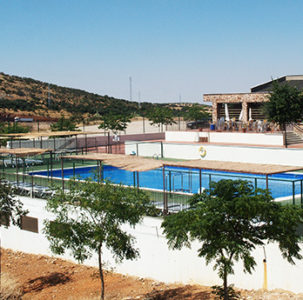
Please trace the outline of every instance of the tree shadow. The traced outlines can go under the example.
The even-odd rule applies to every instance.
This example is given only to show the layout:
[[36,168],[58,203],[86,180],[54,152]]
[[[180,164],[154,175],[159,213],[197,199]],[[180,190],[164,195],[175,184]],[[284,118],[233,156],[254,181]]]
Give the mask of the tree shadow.
[[181,287],[169,289],[161,291],[156,290],[149,293],[145,295],[149,300],[169,300],[167,299],[180,300],[186,299],[195,300],[207,300],[212,299],[211,294],[210,292],[204,291],[196,291],[191,290],[191,287],[190,287],[184,286],[186,287]]
[[66,282],[70,281],[70,277],[62,273],[55,272],[45,276],[38,277],[36,278],[28,281],[25,285],[23,289],[25,294],[26,293],[34,291],[40,291],[43,289],[48,287],[66,283]]

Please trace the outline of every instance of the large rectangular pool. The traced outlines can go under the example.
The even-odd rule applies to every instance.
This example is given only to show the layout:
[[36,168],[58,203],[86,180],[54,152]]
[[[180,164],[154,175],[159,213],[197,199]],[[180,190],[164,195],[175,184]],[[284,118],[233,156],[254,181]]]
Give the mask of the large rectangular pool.
[[[138,185],[143,188],[153,189],[163,191],[163,177],[162,168],[138,173],[138,176],[132,172],[124,170],[108,165],[104,165],[102,170],[103,178],[117,184],[121,184],[130,186],[134,185]],[[177,167],[165,167],[165,190],[171,192],[195,193],[199,192],[200,186],[199,169],[189,169]],[[287,197],[302,193],[302,186],[303,174],[295,173],[283,173],[268,176],[268,186],[274,198]],[[256,187],[266,189],[266,179],[264,175],[240,173],[235,173],[219,171],[202,170],[202,188],[208,188],[210,181],[218,181],[222,179],[240,179],[249,181]],[[76,178],[80,179],[93,178],[97,178],[99,171],[97,166],[81,167],[64,169],[64,178]],[[39,171],[30,173],[33,175],[50,176],[57,178],[62,178],[61,170],[53,170],[51,175],[51,171]]]

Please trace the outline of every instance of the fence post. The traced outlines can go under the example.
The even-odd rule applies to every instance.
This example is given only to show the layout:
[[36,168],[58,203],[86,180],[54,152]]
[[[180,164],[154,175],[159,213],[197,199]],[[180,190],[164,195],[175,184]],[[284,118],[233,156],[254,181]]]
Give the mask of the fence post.
[[139,171],[136,171],[137,175],[137,188],[138,190],[140,186],[139,181]]
[[19,161],[16,155],[15,157],[16,161],[15,159],[16,163],[16,172],[17,186],[19,186],[19,173],[18,175],[19,171],[19,166],[18,165]]
[[25,159],[23,156],[22,160],[23,164],[23,177],[22,182],[24,183],[25,178],[24,180],[25,172]]
[[100,160],[98,161],[97,159],[97,182],[100,183],[101,179],[101,170],[100,172],[101,168],[101,161]]
[[110,151],[110,133],[108,130],[107,137],[107,152],[109,155]]
[[202,170],[200,167],[199,172],[199,182],[200,188],[199,191],[201,195],[202,192]]
[[161,140],[160,144],[161,142],[161,158],[163,158],[163,142]]
[[51,174],[51,181],[52,183],[53,171],[53,162],[52,151],[50,151],[50,160]]
[[169,171],[169,192],[171,193],[172,188],[171,185],[171,171]]
[[168,212],[168,205],[166,195],[165,177],[165,166],[162,167],[163,184],[163,213],[165,216]]
[[256,195],[257,185],[257,178],[255,176],[254,180],[255,184],[255,193]]
[[49,179],[49,160],[47,160],[47,176]]
[[73,176],[75,179],[75,162],[73,162]]
[[295,205],[295,183],[293,180],[292,184],[292,188],[293,198],[293,205]]
[[303,193],[302,188],[302,178],[300,182],[301,194],[301,207],[303,207],[303,196],[302,191]]
[[85,134],[85,143],[86,155],[88,151],[87,140],[87,134]]
[[104,162],[100,161],[100,180],[102,184],[103,182],[103,163]]
[[34,186],[33,175],[31,175],[31,198],[35,197],[34,196]]
[[64,192],[64,164],[62,156],[61,159],[61,170],[62,184],[63,194]]
[[133,171],[133,185],[135,189],[136,185],[136,174],[135,173],[137,172]]

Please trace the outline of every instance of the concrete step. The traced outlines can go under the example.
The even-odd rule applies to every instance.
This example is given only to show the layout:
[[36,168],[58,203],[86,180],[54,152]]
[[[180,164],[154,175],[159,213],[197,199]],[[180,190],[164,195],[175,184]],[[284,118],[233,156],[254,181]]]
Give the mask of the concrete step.
[[303,138],[299,136],[299,135],[292,131],[288,131],[286,134],[286,141],[288,145],[294,144],[298,144],[303,143]]

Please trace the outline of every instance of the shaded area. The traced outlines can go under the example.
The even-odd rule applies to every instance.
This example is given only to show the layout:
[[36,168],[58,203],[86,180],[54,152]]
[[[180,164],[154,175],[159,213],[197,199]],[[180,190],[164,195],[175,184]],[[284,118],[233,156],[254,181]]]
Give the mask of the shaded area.
[[63,284],[69,281],[70,281],[70,277],[66,275],[63,273],[54,272],[46,276],[37,277],[37,278],[30,280],[25,284],[23,289],[24,293],[26,293],[34,291],[40,291],[48,287],[55,286],[59,284]]

